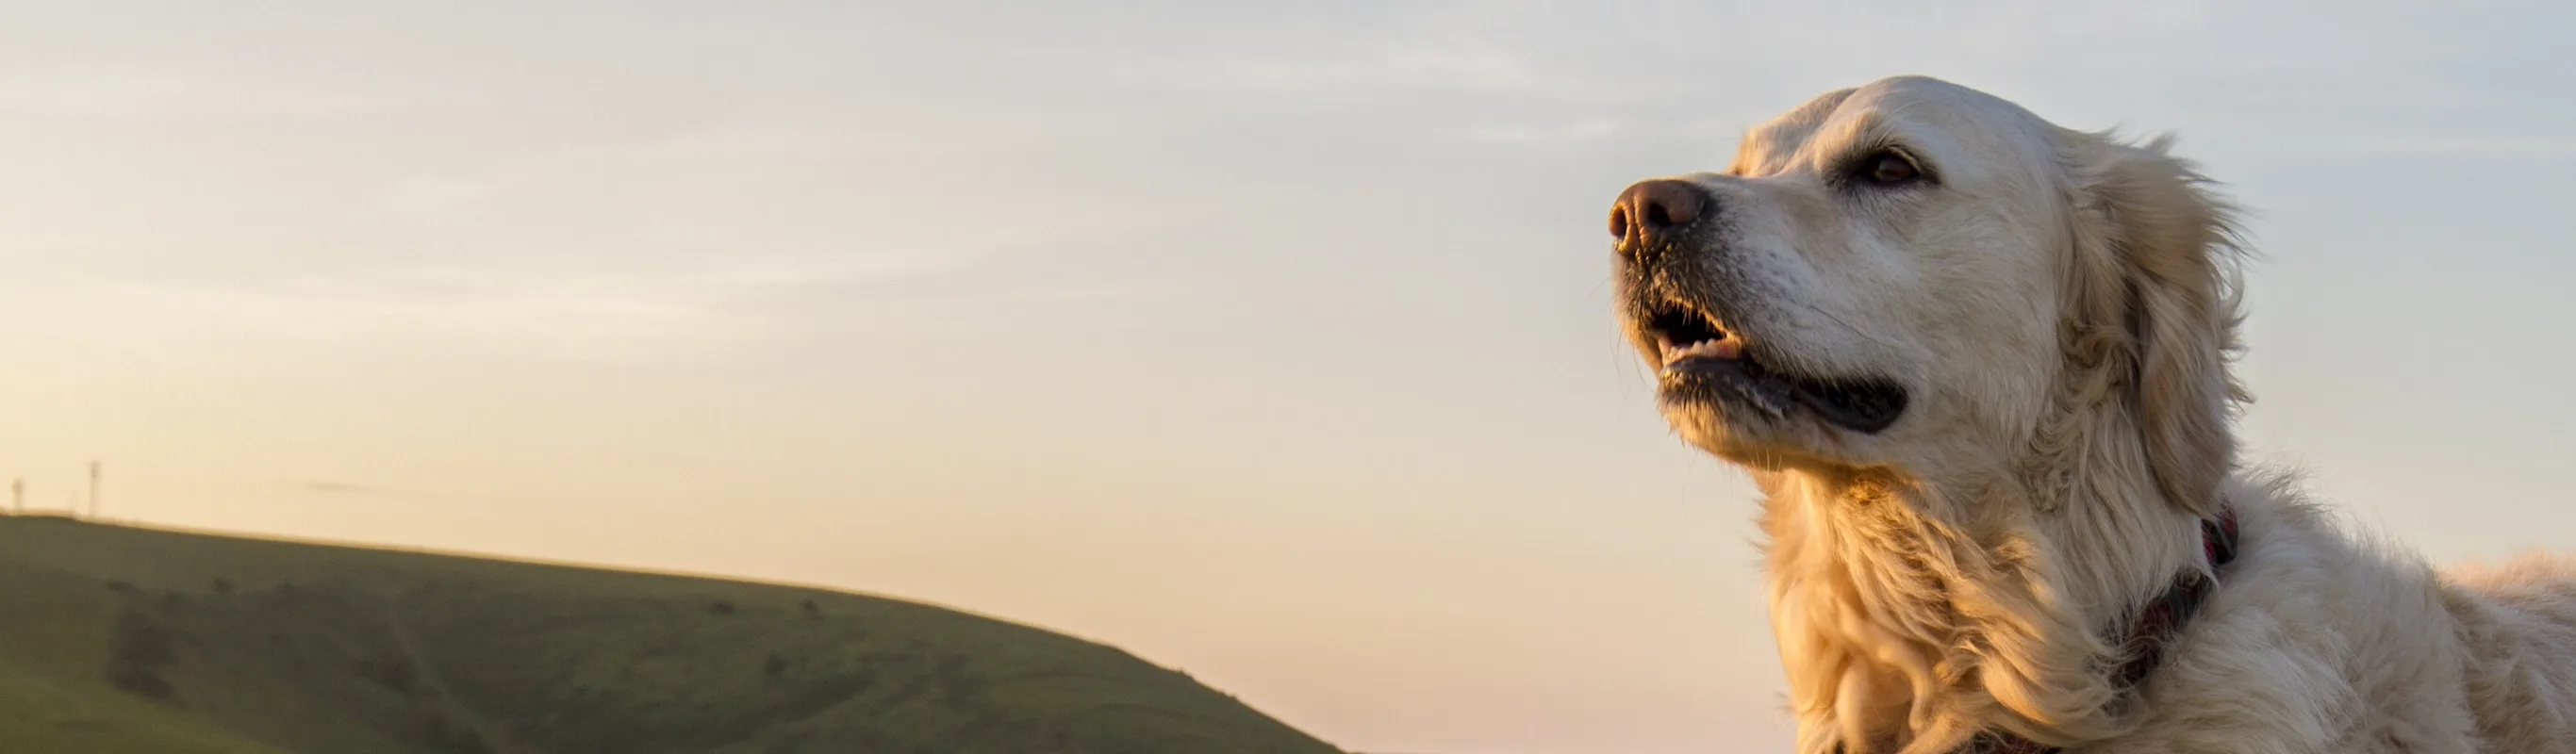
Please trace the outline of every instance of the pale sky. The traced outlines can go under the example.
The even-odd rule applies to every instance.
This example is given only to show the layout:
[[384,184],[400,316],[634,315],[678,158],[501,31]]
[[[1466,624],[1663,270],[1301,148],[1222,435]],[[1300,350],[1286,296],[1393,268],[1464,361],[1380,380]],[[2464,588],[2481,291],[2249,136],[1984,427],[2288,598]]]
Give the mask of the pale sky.
[[1741,131],[1818,93],[1898,73],[1932,74],[2000,94],[2066,126],[2167,131],[2256,214],[2247,377],[2261,399],[2243,423],[2256,459],[2300,462],[2353,517],[2445,561],[2576,543],[2570,354],[2576,243],[2576,13],[2550,3],[2414,8],[2414,3],[2138,2],[2110,4],[1738,3],[1583,4],[1346,2],[841,5],[813,3],[8,3],[0,7],[0,474],[26,477],[33,504],[60,507],[93,456],[107,461],[106,514],[148,522],[795,581],[947,604],[1110,642],[1193,675],[1349,750],[1430,754],[1655,754],[1783,748],[1782,683],[1760,596],[1749,485],[1671,438],[1609,317],[1607,202],[1640,177],[1724,167]]

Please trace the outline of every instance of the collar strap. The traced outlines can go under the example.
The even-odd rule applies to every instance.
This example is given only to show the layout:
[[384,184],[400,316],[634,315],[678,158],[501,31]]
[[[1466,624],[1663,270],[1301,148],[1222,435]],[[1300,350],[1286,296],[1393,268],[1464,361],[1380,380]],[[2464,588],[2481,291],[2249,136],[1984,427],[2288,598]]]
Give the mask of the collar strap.
[[[2161,663],[2167,650],[2215,587],[2214,575],[2236,558],[2239,539],[2238,523],[2232,508],[2222,508],[2217,518],[2201,521],[2202,547],[2211,576],[2195,571],[2185,574],[2163,594],[2139,609],[2121,643],[2128,658],[2114,673],[2115,683],[2124,689],[2135,688]],[[2060,751],[2005,731],[1989,729],[1952,754],[2055,754]]]

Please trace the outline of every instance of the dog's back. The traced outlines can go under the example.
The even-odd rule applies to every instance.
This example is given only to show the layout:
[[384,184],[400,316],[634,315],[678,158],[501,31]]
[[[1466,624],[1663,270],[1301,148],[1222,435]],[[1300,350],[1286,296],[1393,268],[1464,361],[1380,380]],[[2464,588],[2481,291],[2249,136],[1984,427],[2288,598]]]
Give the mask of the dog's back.
[[2458,622],[2458,635],[2465,651],[2467,696],[2488,751],[2543,752],[2576,752],[2576,672],[2576,563],[2562,558],[2533,556],[2490,568],[2463,568],[2444,575],[2444,606]]

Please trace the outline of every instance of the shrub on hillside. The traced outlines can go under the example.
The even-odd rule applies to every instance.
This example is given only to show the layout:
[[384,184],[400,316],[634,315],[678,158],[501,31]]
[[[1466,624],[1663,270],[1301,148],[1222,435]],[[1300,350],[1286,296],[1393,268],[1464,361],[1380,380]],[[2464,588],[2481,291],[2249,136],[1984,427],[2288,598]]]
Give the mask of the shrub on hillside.
[[495,750],[479,733],[464,725],[450,723],[444,715],[433,715],[428,721],[425,739],[439,751],[455,754],[492,754]]
[[129,609],[121,612],[111,630],[107,674],[110,684],[122,691],[157,701],[169,702],[174,699],[176,690],[160,673],[176,661],[176,643],[170,631],[147,613]]
[[419,678],[418,668],[408,658],[383,658],[379,659],[361,659],[357,664],[356,671],[358,675],[387,689],[406,696],[413,694]]

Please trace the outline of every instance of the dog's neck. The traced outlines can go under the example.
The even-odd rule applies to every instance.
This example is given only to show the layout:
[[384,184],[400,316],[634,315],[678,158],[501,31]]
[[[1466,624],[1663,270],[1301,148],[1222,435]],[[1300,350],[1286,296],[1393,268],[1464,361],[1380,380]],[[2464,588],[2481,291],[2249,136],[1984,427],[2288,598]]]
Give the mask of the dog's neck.
[[1769,495],[1764,514],[1773,616],[1795,709],[1802,720],[1801,752],[1825,752],[1838,740],[1849,751],[1947,752],[1983,732],[2000,730],[2035,741],[2069,743],[2117,735],[2121,729],[2120,637],[2104,635],[2195,568],[2203,568],[2200,519],[2158,499],[2119,500],[2118,495],[2154,496],[2152,485],[2074,491],[2060,501],[2031,501],[2026,486],[2006,477],[1934,485],[1885,475],[1785,471],[1756,474]]

